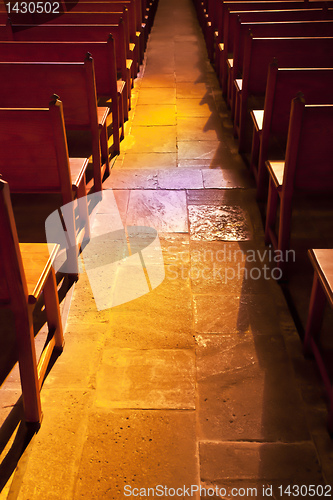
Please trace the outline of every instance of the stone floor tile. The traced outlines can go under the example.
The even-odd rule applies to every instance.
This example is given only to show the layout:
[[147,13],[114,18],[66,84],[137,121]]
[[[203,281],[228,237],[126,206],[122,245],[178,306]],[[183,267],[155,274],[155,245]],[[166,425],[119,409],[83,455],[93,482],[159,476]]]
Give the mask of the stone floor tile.
[[[176,89],[172,87],[166,88],[160,88],[144,88],[140,89],[140,92],[138,98],[137,104],[140,105],[148,104],[151,105],[172,105],[176,104]],[[160,53],[158,55],[160,58]]]
[[125,149],[126,152],[139,153],[176,153],[176,126],[161,126],[155,127],[133,126],[131,130],[131,134],[128,138]]
[[132,153],[129,151],[124,155],[122,164],[120,169],[152,169],[156,170],[161,169],[172,169],[177,167],[177,153]]
[[[184,140],[177,140],[178,150],[178,162],[186,160],[205,161],[210,160],[214,160],[218,159],[221,154],[221,149],[223,149],[223,145],[217,140]],[[188,165],[191,165],[190,161]]]
[[201,99],[187,98],[189,99],[183,98],[185,99],[177,99],[177,117],[209,117],[211,113],[214,108],[214,104],[211,99]]
[[212,94],[211,88],[206,85],[206,83],[200,82],[177,82],[176,87],[176,95],[177,99],[198,98],[203,99],[207,96]]
[[280,335],[254,337],[250,334],[226,336],[218,335],[198,335],[196,355],[197,363],[197,380],[199,397],[198,410],[201,440],[216,441],[239,441],[244,440],[279,442],[302,442],[310,439],[304,412],[298,411],[303,405],[289,361],[283,339]]
[[145,74],[145,78],[142,81],[141,88],[154,87],[164,88],[174,87],[176,86],[176,82],[175,78],[174,73],[170,72],[160,72],[156,70],[156,72],[152,72],[149,74]]
[[218,296],[214,295],[193,295],[195,331],[198,333],[222,333],[226,334],[239,333],[245,333],[250,331],[249,316],[248,310],[240,301],[240,297],[233,295],[224,295]]
[[203,180],[205,188],[219,188],[223,189],[230,188],[249,188],[253,187],[253,180],[249,175],[248,171],[244,170],[230,169],[208,168],[210,169],[202,169]]
[[136,106],[135,114],[133,121],[133,126],[143,126],[176,125],[176,105],[164,105],[160,104],[157,106],[153,104],[141,104]]
[[160,189],[171,189],[175,190],[182,189],[198,189],[203,188],[203,182],[201,172],[200,170],[182,169],[175,168],[177,169],[171,169],[158,172],[158,184]]
[[[258,205],[255,200],[254,190],[250,189],[207,189],[205,190],[189,190],[187,193],[187,200],[189,207],[194,206],[208,207],[208,211],[214,212],[214,207],[217,209],[216,216],[219,220],[221,207],[227,206],[231,216],[230,220],[231,224],[230,239],[247,239],[251,235],[262,247],[263,237],[263,225]],[[192,211],[196,215],[198,211],[199,217],[193,218],[199,222],[199,227],[201,226],[199,209]],[[240,216],[241,212],[246,216],[243,220]],[[213,226],[212,234],[217,231]],[[205,225],[205,219],[202,218],[203,225]],[[221,234],[225,231],[221,227]],[[235,223],[235,228],[233,225],[233,220]],[[201,234],[204,238],[204,233]]]
[[216,205],[204,204],[202,205],[189,205],[188,209],[189,213],[190,233],[192,240],[201,240],[210,241],[214,240],[233,241],[244,241],[252,239],[252,230],[249,216],[246,211],[239,206],[231,206],[226,204]]
[[272,294],[271,281],[274,281],[269,265],[269,261],[266,257],[267,251],[266,247],[258,248],[251,242],[238,242],[212,241],[208,242],[196,241],[191,240],[190,245],[191,265],[190,270],[191,288],[194,294],[220,294],[240,296],[244,294]]
[[226,334],[251,332],[255,335],[264,335],[281,334],[277,314],[274,308],[274,297],[266,294],[242,294],[238,296],[234,295],[193,295],[195,328],[198,333],[221,333]]
[[[224,485],[227,481],[233,485],[241,480],[245,482],[256,480],[267,481],[273,481],[279,478],[280,484],[312,484],[317,485],[323,482],[317,455],[313,443],[309,442],[292,444],[278,443],[222,443],[200,443],[201,480]],[[279,497],[279,491],[275,491],[276,498],[287,498],[289,496]]]
[[154,227],[157,231],[166,232],[188,232],[187,221],[186,196],[184,191],[150,191],[137,191],[131,192],[128,210],[127,225],[138,225]]
[[221,127],[219,123],[215,117],[210,116],[208,119],[199,117],[195,119],[188,117],[179,117],[177,120],[177,137],[179,141],[214,141],[221,137]]
[[157,180],[157,170],[149,169],[127,169],[129,170],[124,169],[111,171],[111,174],[108,178],[103,184],[103,188],[110,189],[118,190],[127,189],[156,189],[158,185]]
[[[78,458],[81,454],[86,434],[86,418],[89,408],[92,403],[92,390],[76,390],[54,387],[49,390],[43,389],[41,393],[43,412],[43,424],[38,433],[34,437],[28,449],[28,455],[24,464],[22,463],[24,474],[24,482],[20,476],[16,478],[14,489],[17,498],[21,500],[30,498],[55,500],[59,498],[72,498],[75,483],[77,479]],[[52,454],[49,450],[56,450]]]
[[97,375],[96,394],[96,406],[103,408],[178,409],[195,409],[195,392],[194,349],[168,349],[164,350],[154,349],[145,350],[117,349],[111,347],[103,350],[103,358],[101,367]]
[[[154,488],[158,485],[169,488],[172,495],[172,488],[181,488],[185,485],[197,484],[198,464],[196,457],[195,440],[195,417],[192,411],[179,412],[159,411],[125,410],[103,411],[99,410],[91,413],[88,423],[88,432],[79,469],[78,479],[75,491],[74,500],[85,498],[88,490],[90,499],[112,498],[116,500],[124,498],[127,486],[127,496],[131,491],[134,495],[140,492],[133,488]],[[97,478],[94,472],[96,469],[100,470]],[[147,493],[141,498],[149,498]]]

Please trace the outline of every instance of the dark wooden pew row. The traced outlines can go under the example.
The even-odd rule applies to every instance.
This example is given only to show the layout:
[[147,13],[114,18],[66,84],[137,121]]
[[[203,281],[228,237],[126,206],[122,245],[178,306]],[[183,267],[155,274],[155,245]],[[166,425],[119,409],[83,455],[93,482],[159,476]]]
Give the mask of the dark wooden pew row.
[[[69,204],[64,219],[69,240],[73,243],[67,250],[68,261],[71,269],[78,269],[78,254],[77,250],[82,241],[90,238],[90,233],[86,192],[85,174],[88,163],[88,158],[69,158],[62,105],[57,96],[53,96],[48,108],[0,108],[0,146],[1,150],[0,167],[0,172],[3,178],[7,180],[12,193],[55,193],[60,195],[59,206]],[[78,217],[74,215],[73,200],[78,199]]]
[[24,42],[19,41],[15,42],[0,42],[0,61],[5,62],[20,62],[25,61],[46,62],[83,62],[87,53],[91,52],[94,62],[95,78],[97,95],[100,105],[107,105],[112,111],[112,116],[113,154],[118,154],[120,150],[120,141],[124,136],[124,120],[128,118],[127,95],[125,91],[125,83],[121,80],[117,81],[116,61],[114,41],[110,36],[107,42],[45,42],[41,43],[28,41]]
[[249,32],[246,36],[243,66],[243,78],[234,80],[236,92],[235,103],[234,131],[239,139],[239,151],[243,152],[250,147],[252,134],[251,126],[250,111],[254,109],[263,109],[264,98],[266,88],[268,67],[275,56],[280,67],[325,67],[330,66],[330,55],[333,50],[333,37],[297,37],[263,38],[255,37]]
[[[243,23],[240,18],[238,21],[239,28],[236,32],[234,47],[233,70],[230,74],[230,80],[224,80],[224,90],[227,91],[227,101],[231,108],[231,115],[234,119],[236,104],[236,87],[233,82],[237,79],[241,79],[243,71],[245,44],[250,31],[252,36],[256,38],[300,37],[303,36],[310,37],[333,36],[333,20],[299,21],[272,22],[268,23]],[[235,135],[239,134],[239,116],[235,116]],[[299,65],[295,61],[295,66]],[[231,81],[231,74],[233,79]],[[232,65],[229,63],[229,67]]]
[[[227,93],[227,82],[233,80],[233,72],[234,64],[237,64],[237,59],[233,60],[234,52],[239,55],[240,49],[239,44],[243,43],[239,40],[241,24],[250,23],[267,22],[307,21],[333,19],[333,12],[330,12],[326,9],[286,9],[284,10],[244,11],[232,11],[228,10],[225,14],[224,21],[224,40],[223,44],[219,44],[219,49],[216,55],[216,70],[220,80],[224,95]],[[227,99],[230,104],[230,92]],[[238,74],[238,68],[236,68],[236,74]]]
[[[117,12],[67,12],[59,17],[52,19],[46,23],[43,23],[43,27],[51,24],[60,25],[114,25],[119,24],[122,19],[124,25],[126,52],[126,57],[133,60],[131,76],[133,80],[135,78],[139,68],[140,57],[139,50],[139,39],[136,44],[131,42],[130,23],[128,10],[126,8]],[[29,22],[29,16],[25,17],[23,14],[21,17],[24,22],[14,25],[16,26],[30,24],[34,24]],[[36,25],[36,16],[30,16],[35,18],[34,19]]]
[[[4,321],[1,325],[1,338],[6,350],[2,354],[1,379],[8,376],[14,364],[18,361],[20,374],[25,422],[39,427],[42,419],[42,413],[40,397],[40,390],[53,350],[62,352],[64,344],[62,324],[59,307],[59,301],[57,287],[53,265],[59,245],[49,245],[45,243],[19,243],[8,184],[0,178],[0,311],[5,312],[11,312],[12,321]],[[44,301],[50,339],[37,364],[33,313],[37,302],[42,293]],[[8,351],[8,343],[12,349]]]
[[[28,108],[47,107],[50,95],[55,94],[59,95],[63,104],[64,117],[70,156],[90,157],[92,154],[94,190],[102,191],[102,177],[110,172],[107,130],[107,116],[109,112],[109,107],[97,107],[94,67],[92,58],[89,54],[83,62],[0,62],[0,74],[7,75],[0,80],[0,108]],[[71,134],[70,131],[89,131],[88,138],[84,137],[83,141],[79,139],[78,134]]]
[[301,91],[308,104],[333,104],[333,68],[278,68],[277,61],[270,63],[268,74],[264,106],[263,110],[252,111],[251,115],[254,123],[252,148],[250,166],[257,183],[257,199],[263,199],[267,195],[268,179],[267,170],[265,166],[266,161],[280,155],[286,148],[288,128],[290,116],[290,108],[292,99]]
[[[14,25],[10,27],[12,35],[12,41],[58,41],[75,42],[79,41],[88,42],[92,41],[96,42],[100,42],[108,40],[110,34],[113,36],[115,45],[117,71],[119,76],[126,84],[126,88],[128,100],[128,108],[130,108],[132,80],[131,75],[132,60],[127,59],[126,54],[126,41],[124,24],[121,20],[119,24],[111,25],[22,25]],[[0,39],[2,31],[0,29]]]
[[130,37],[130,41],[137,44],[140,48],[141,59],[140,62],[142,61],[148,35],[148,25],[143,21],[142,6],[141,0],[109,0],[108,2],[94,1],[82,1],[76,2],[66,2],[64,8],[67,9],[66,13],[83,12],[99,13],[108,12],[116,12],[125,8],[128,9]]
[[[272,244],[274,248],[281,251],[283,256],[290,246],[291,226],[293,200],[296,195],[305,197],[311,195],[320,195],[321,199],[325,194],[332,203],[333,179],[332,159],[333,155],[333,105],[306,105],[302,97],[297,97],[292,102],[287,144],[285,156],[281,161],[266,161],[270,179],[265,234],[265,240],[267,244]],[[276,223],[278,204],[280,208],[278,223],[278,232],[276,232]],[[284,263],[282,262],[278,264],[284,272]]]
[[213,30],[213,25],[207,29],[204,26],[203,30],[206,41],[208,54],[212,62],[214,61],[214,48],[218,49],[220,43],[223,43],[224,39],[223,26],[224,28],[224,15],[229,9],[234,11],[239,10],[270,10],[306,8],[307,4],[302,0],[287,0],[283,1],[279,0],[273,0],[267,1],[260,0],[256,1],[222,1],[217,3],[217,10],[216,14],[217,18],[217,28]]

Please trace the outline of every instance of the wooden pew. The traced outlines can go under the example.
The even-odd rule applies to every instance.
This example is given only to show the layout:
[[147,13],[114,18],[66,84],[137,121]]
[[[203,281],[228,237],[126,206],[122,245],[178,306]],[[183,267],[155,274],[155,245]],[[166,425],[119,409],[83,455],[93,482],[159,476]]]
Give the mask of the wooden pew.
[[[55,24],[85,25],[87,24],[94,25],[98,24],[103,25],[109,25],[118,24],[122,18],[124,26],[126,45],[126,57],[133,60],[132,71],[132,79],[136,77],[139,67],[140,62],[139,41],[139,37],[136,41],[136,36],[135,23],[131,28],[130,23],[130,18],[128,9],[126,8],[121,9],[121,5],[118,6],[119,11],[109,12],[66,12],[61,16],[50,20],[44,25]],[[28,23],[28,19],[22,15],[23,20],[25,21],[19,24],[38,24],[34,17],[34,23]]]
[[127,59],[125,29],[122,19],[119,24],[111,25],[23,25],[13,25],[11,29],[12,31],[12,41],[60,41],[73,42],[82,41],[86,42],[95,41],[107,41],[110,34],[113,36],[116,50],[116,59],[117,71],[122,80],[126,82],[126,86],[128,101],[128,107],[130,110],[132,80],[131,75],[132,60]]
[[236,98],[234,124],[234,132],[239,138],[239,151],[244,152],[248,146],[250,147],[252,137],[250,111],[254,109],[263,109],[265,91],[267,80],[268,67],[273,58],[277,59],[279,65],[285,67],[328,67],[328,54],[332,54],[333,46],[333,37],[302,37],[260,38],[254,37],[249,31],[245,43],[242,80],[235,79]]
[[[333,36],[333,19],[308,21],[292,21],[261,23],[263,22],[243,22],[240,18],[237,26],[235,37],[237,40],[234,45],[234,69],[233,74],[234,78],[240,78],[243,70],[243,63],[245,46],[245,42],[248,36],[249,29],[253,36],[263,38],[267,37],[271,38],[278,37],[299,37],[303,36],[310,37],[321,37]],[[235,94],[233,94],[231,100],[232,116],[235,108]],[[233,85],[230,81],[229,87],[234,89]]]
[[[218,23],[217,28],[214,32],[210,31],[207,35],[208,39],[206,43],[208,52],[213,55],[215,47],[215,64],[217,59],[217,55],[224,47],[219,45],[224,43],[224,18],[225,14],[228,10],[232,11],[241,10],[245,11],[256,10],[270,10],[307,8],[307,6],[304,0],[281,0],[273,0],[267,1],[260,0],[256,1],[217,1],[217,17]],[[317,5],[317,9],[321,7],[321,5]]]
[[140,42],[139,37],[136,36],[135,18],[131,21],[128,9],[125,6],[122,10],[120,4],[118,7],[119,11],[109,12],[66,12],[59,18],[54,19],[44,24],[56,24],[87,25],[85,24],[94,25],[98,24],[103,25],[109,25],[118,24],[122,18],[124,24],[126,51],[126,57],[133,60],[132,69],[132,78],[135,78],[139,69],[140,59],[140,53],[139,46]]
[[308,104],[333,104],[333,69],[279,68],[275,60],[269,67],[264,106],[263,110],[255,110],[251,113],[254,124],[250,167],[256,179],[257,185],[257,198],[261,200],[267,196],[268,176],[265,164],[266,161],[280,155],[284,151],[286,146],[291,102],[300,90]]
[[328,418],[328,431],[333,435],[333,386],[329,375],[330,369],[325,354],[320,347],[319,338],[324,317],[326,303],[333,308],[333,249],[309,249],[308,254],[314,270],[314,275],[307,322],[303,347],[305,356],[313,355],[318,367],[327,393],[329,405]]
[[48,105],[50,95],[57,94],[61,97],[63,105],[65,125],[69,138],[71,136],[70,131],[89,131],[88,143],[85,136],[83,144],[75,134],[71,141],[68,137],[68,144],[71,156],[88,157],[92,154],[94,187],[95,191],[102,191],[102,175],[110,173],[108,143],[106,121],[109,111],[108,107],[97,107],[94,68],[92,57],[88,54],[84,62],[0,62],[0,72],[7,77],[0,80],[0,107],[17,108],[27,107],[32,108]]
[[[241,26],[246,23],[270,22],[301,21],[307,21],[333,19],[333,13],[329,14],[327,9],[311,9],[295,9],[275,10],[253,11],[226,11],[224,21],[224,37],[223,50],[220,50],[218,54],[220,60],[216,62],[216,67],[219,68],[219,77],[224,95],[226,95],[228,89],[228,105],[231,101],[230,90],[230,84],[227,90],[227,84],[233,81],[233,75],[240,72],[238,59],[243,52],[244,42],[244,32],[241,33]],[[242,40],[239,39],[242,33]]]
[[[12,193],[56,193],[62,196],[59,206],[69,204],[70,208],[64,216],[68,237],[73,243],[67,253],[69,262],[72,268],[78,268],[78,257],[77,248],[82,241],[90,239],[90,233],[86,193],[85,175],[88,162],[88,158],[69,158],[66,137],[62,104],[54,95],[48,108],[0,108],[0,146],[1,150],[0,165],[0,172],[7,181]],[[78,216],[74,218],[73,203],[74,198],[78,199]]]
[[[40,390],[53,349],[62,352],[64,343],[57,288],[53,263],[59,246],[53,245],[49,254],[50,247],[46,244],[19,244],[8,185],[4,180],[0,179],[0,286],[1,292],[0,309],[6,308],[11,311],[13,318],[13,324],[16,340],[14,346],[19,366],[25,418],[27,423],[40,426],[42,418],[42,413],[40,397]],[[34,335],[33,312],[37,302],[43,292],[48,327],[51,337],[37,364]],[[3,335],[6,330],[3,323],[0,327]]]
[[[316,194],[322,196],[327,195],[332,201],[333,179],[332,159],[333,155],[333,105],[305,105],[303,97],[297,97],[292,102],[285,158],[280,161],[267,161],[266,163],[269,173],[269,189],[265,233],[265,244],[272,244],[275,249],[280,251],[280,255],[285,256],[289,246],[290,239],[293,198],[296,194],[306,196],[310,194]],[[276,224],[278,204],[280,199],[280,206],[278,230],[276,234]],[[277,265],[285,272],[285,257]]]
[[112,109],[112,131],[114,143],[113,154],[118,154],[120,151],[120,141],[124,136],[124,120],[128,118],[127,96],[125,86],[127,85],[121,80],[117,81],[116,61],[114,41],[111,35],[107,42],[44,42],[42,43],[29,41],[25,42],[20,41],[14,42],[0,42],[0,61],[5,62],[12,62],[31,61],[42,62],[46,61],[53,62],[81,62],[85,59],[87,52],[91,53],[94,61],[94,65],[97,96],[102,105],[106,105]]
[[123,11],[125,7],[128,11],[130,41],[137,44],[140,48],[140,64],[142,62],[148,36],[148,24],[143,22],[142,5],[141,0],[110,0],[106,2],[98,1],[84,1],[80,0],[78,3],[72,2],[66,2],[64,6],[65,12],[69,13],[80,12],[89,12],[93,13],[114,12]]

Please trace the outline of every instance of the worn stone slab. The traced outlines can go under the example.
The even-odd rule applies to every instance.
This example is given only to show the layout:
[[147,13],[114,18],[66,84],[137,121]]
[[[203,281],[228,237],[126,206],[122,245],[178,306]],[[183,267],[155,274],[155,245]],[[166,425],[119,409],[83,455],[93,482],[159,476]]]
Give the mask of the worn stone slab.
[[155,228],[159,232],[187,232],[187,220],[186,197],[185,192],[181,191],[169,191],[165,190],[153,191],[138,191],[131,192],[128,209],[127,224],[132,225],[150,226]]
[[171,189],[175,190],[182,189],[198,189],[203,188],[203,180],[200,170],[182,169],[175,168],[177,169],[171,169],[158,172],[158,185],[160,189]]
[[195,121],[189,117],[179,117],[177,120],[177,137],[179,141],[213,141],[219,139],[221,136],[221,128],[218,116],[211,116],[207,118],[203,117],[203,118],[198,117]]
[[176,153],[176,126],[171,125],[169,126],[161,126],[156,127],[136,126],[131,128],[131,136],[128,136],[128,141],[125,145],[124,150],[134,153],[146,152],[151,153]]
[[[267,481],[274,481],[285,485],[322,484],[323,480],[318,459],[314,445],[310,442],[300,443],[250,443],[225,442],[221,443],[200,443],[201,480],[221,484],[228,482],[235,485],[242,481],[244,485],[251,481],[260,480],[261,484]],[[277,498],[287,498],[286,494],[284,497],[277,496]]]
[[[239,218],[240,226],[246,226],[251,230],[252,238],[256,240],[261,246],[264,234],[263,225],[255,195],[255,189],[227,189],[223,190],[219,189],[210,189],[208,190],[189,190],[187,193],[187,199],[189,207],[194,206],[208,206],[213,208],[214,206],[218,209],[223,206],[227,207],[227,211],[232,211],[234,209],[239,212],[239,216],[243,212],[246,216],[242,223],[242,217]],[[200,217],[200,212],[198,209],[198,214]]]
[[[213,137],[213,140],[188,140],[188,137],[184,136],[184,140],[178,140],[177,144],[178,146],[178,162],[181,162],[185,160],[191,160],[188,166],[191,166],[193,160],[198,161],[216,160],[219,158],[221,150],[223,146],[217,139]],[[202,135],[200,139],[203,139]],[[199,165],[202,166],[202,163]]]
[[[153,105],[164,105],[168,104],[175,105],[176,103],[176,89],[172,87],[168,88],[141,88],[139,94],[137,104],[140,105],[146,104]],[[156,57],[161,58],[161,51],[157,51]],[[149,61],[151,60],[151,56],[149,52]]]
[[211,89],[204,83],[200,82],[177,82],[176,87],[176,93],[177,99],[186,99],[190,98],[199,99],[197,98],[204,99],[207,95],[211,95]]
[[135,153],[127,152],[124,156],[122,164],[122,168],[127,169],[153,169],[151,170],[177,168],[177,157],[176,153]]
[[223,294],[230,295],[234,294],[240,296],[245,293],[258,294],[272,294],[271,281],[275,279],[272,275],[272,269],[267,254],[269,255],[267,247],[258,247],[250,241],[229,242],[223,241],[212,241],[208,242],[196,241],[191,241],[190,247],[191,257],[191,265],[190,274],[192,291],[196,294],[215,294],[219,295]]
[[233,206],[222,204],[220,206],[205,204],[200,205],[189,205],[188,209],[189,211],[190,233],[192,240],[203,240],[210,241],[214,240],[233,241],[244,241],[252,239],[252,230],[250,220],[248,213],[239,206]]
[[209,95],[202,99],[189,98],[177,99],[177,117],[209,117],[214,109],[215,111],[215,105],[212,97]]
[[110,347],[104,350],[102,364],[97,376],[96,393],[96,406],[103,408],[134,408],[157,409],[195,409],[195,358],[194,349],[169,349],[165,350],[153,349],[149,350],[115,349]]
[[[88,424],[87,439],[83,450],[82,459],[80,464],[74,499],[85,498],[89,490],[89,498],[94,499],[109,498],[122,500],[125,496],[127,485],[127,494],[140,492],[133,488],[154,488],[158,485],[169,488],[181,488],[185,485],[197,484],[198,470],[198,463],[196,455],[195,424],[195,414],[191,411],[136,411],[132,410],[110,411],[99,410],[91,413]],[[152,494],[152,489],[149,494],[144,495],[140,498],[150,498]]]
[[164,69],[158,68],[154,71],[148,72],[145,73],[145,77],[142,81],[141,88],[154,87],[164,88],[165,87],[176,87],[176,82],[174,73],[170,70],[169,66]]
[[156,189],[158,185],[157,180],[157,171],[152,169],[123,169],[119,170],[112,170],[110,175],[107,180],[103,184],[107,190],[108,189]]
[[192,306],[189,280],[180,278],[180,270],[177,264],[170,263],[165,266],[166,277],[163,283],[149,293],[131,301],[110,309],[104,315],[106,323],[103,327],[106,345],[110,347],[128,347],[140,349],[163,349],[186,348],[194,346]]
[[224,169],[212,168],[210,169],[202,169],[203,180],[205,188],[219,188],[223,189],[230,188],[244,188],[253,187],[253,179],[251,179],[248,171],[244,169],[243,171],[236,170],[230,169]]
[[52,500],[62,498],[66,500],[73,498],[74,485],[77,479],[77,471],[82,449],[86,434],[86,425],[88,410],[92,402],[92,390],[76,390],[51,387],[50,391],[43,388],[41,393],[43,412],[43,422],[39,431],[34,437],[28,448],[25,459],[22,463],[24,474],[19,471],[13,481],[12,488],[16,498],[23,500],[28,498],[37,499],[45,498]]
[[310,439],[303,405],[289,361],[283,339],[280,335],[270,335],[255,337],[250,334],[240,336],[232,335],[197,335],[197,379],[199,399],[198,412],[201,440],[227,441],[241,441],[302,442]]
[[280,330],[278,321],[278,317],[274,308],[274,299],[271,295],[259,294],[225,295],[194,295],[194,312],[195,328],[198,333],[221,333],[225,334],[236,333],[244,333],[251,332],[256,335],[279,334]]
[[176,106],[172,104],[158,104],[160,105],[152,104],[141,104],[136,106],[134,117],[132,122],[134,126],[151,126],[172,125],[176,125]]

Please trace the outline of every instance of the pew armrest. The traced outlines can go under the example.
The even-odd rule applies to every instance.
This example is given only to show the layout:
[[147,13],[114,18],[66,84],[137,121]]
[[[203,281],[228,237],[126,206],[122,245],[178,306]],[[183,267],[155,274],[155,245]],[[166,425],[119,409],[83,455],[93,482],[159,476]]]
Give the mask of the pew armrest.
[[266,164],[267,170],[268,168],[269,173],[273,180],[274,184],[277,189],[281,189],[283,182],[283,177],[284,173],[285,163],[284,161],[267,161]]
[[261,131],[262,129],[263,122],[264,110],[252,110],[251,113],[251,117],[253,121],[254,126],[256,130],[257,131]]

